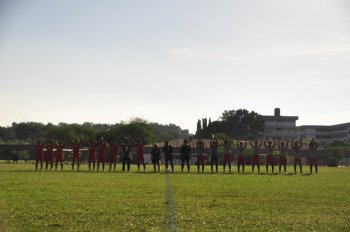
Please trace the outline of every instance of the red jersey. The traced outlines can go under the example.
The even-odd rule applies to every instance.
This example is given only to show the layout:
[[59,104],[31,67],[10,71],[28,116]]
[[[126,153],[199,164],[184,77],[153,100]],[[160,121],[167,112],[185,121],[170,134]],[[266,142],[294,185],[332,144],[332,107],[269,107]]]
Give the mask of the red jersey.
[[47,155],[50,159],[52,157],[53,159],[54,151],[54,145],[52,144],[48,144],[47,147]]
[[144,149],[143,145],[137,145],[137,155],[139,156],[143,156],[144,154]]
[[44,146],[45,145],[35,145],[36,152],[36,156],[37,160],[39,158],[43,159],[44,155],[44,150],[43,152]]
[[95,150],[95,145],[89,145],[89,156],[93,157],[94,155],[95,157],[95,152],[96,148]]
[[56,148],[56,161],[62,161],[63,163],[63,156],[64,158],[63,154],[63,150],[64,146],[63,144],[61,145],[57,145]]
[[114,144],[111,144],[110,147],[110,160],[111,162],[115,162],[116,160],[116,159],[118,152],[118,145]]
[[80,151],[80,145],[78,142],[77,144],[73,144],[73,155],[76,155],[74,156],[79,155]]

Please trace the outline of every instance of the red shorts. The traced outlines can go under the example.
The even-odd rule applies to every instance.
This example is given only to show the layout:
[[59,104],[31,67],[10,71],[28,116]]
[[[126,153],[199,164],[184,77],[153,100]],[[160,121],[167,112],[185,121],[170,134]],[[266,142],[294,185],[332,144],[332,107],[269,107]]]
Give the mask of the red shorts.
[[73,156],[72,160],[75,161],[80,161],[80,155],[78,154],[73,154]]
[[279,159],[279,164],[287,165],[285,164],[287,164],[287,160],[286,156],[280,156]]
[[96,156],[94,155],[89,155],[88,162],[91,163],[95,163],[96,159]]
[[62,162],[60,163],[64,162],[64,158],[63,155],[59,155],[58,157],[58,154],[55,158],[56,162]]
[[316,165],[318,161],[317,158],[310,158],[310,165],[312,165],[312,164]]
[[41,161],[41,163],[44,159],[43,155],[36,155],[36,161]]
[[294,165],[297,165],[298,163],[301,164],[301,159],[299,158],[294,158]]
[[244,156],[242,155],[238,155],[238,164],[244,164],[245,160],[244,161]]
[[266,160],[266,164],[271,164],[272,166],[273,162],[273,156],[271,155],[267,155]]
[[53,154],[47,154],[45,157],[45,161],[48,162],[53,162]]
[[227,153],[229,154],[225,154],[224,157],[224,161],[225,163],[230,162],[231,162],[231,154]]
[[260,162],[260,158],[258,154],[255,154],[253,157],[253,164],[259,164]]
[[204,164],[204,156],[202,155],[197,155],[197,164]]
[[105,162],[105,158],[104,155],[98,155],[98,162],[100,163],[104,163]]
[[137,154],[137,155],[136,159],[137,157],[137,163],[144,163],[144,155],[142,154]]

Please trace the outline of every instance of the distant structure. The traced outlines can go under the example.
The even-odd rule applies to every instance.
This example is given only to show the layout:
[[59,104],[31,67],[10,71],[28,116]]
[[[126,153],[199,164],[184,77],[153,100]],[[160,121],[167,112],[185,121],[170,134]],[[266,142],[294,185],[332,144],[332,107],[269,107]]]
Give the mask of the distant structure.
[[344,124],[330,125],[332,126],[316,125],[304,125],[297,127],[297,136],[301,136],[302,138],[309,139],[315,138],[317,140],[323,142],[327,142],[336,140],[341,141],[350,141],[350,123],[342,123]]
[[265,121],[263,136],[265,137],[288,138],[295,138],[297,137],[297,133],[296,120],[298,120],[298,116],[281,116],[281,112],[279,107],[274,109],[274,114],[273,116],[269,116],[263,115],[263,118]]

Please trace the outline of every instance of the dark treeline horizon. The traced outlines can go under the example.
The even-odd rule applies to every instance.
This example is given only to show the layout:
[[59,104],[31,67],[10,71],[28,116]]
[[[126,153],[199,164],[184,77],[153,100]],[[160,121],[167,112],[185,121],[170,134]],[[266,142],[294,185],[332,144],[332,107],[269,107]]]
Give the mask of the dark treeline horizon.
[[135,138],[143,138],[146,143],[151,143],[161,141],[185,138],[189,138],[189,131],[173,123],[167,124],[161,124],[154,122],[149,122],[140,118],[136,118],[127,122],[123,121],[114,124],[86,122],[82,123],[69,123],[61,122],[56,124],[50,123],[45,124],[41,122],[13,122],[11,126],[3,127],[0,126],[0,143],[4,144],[9,143],[31,143],[33,139],[49,140],[47,139],[59,140],[65,143],[69,143],[71,138],[77,138],[82,139],[86,142],[98,139],[102,137],[109,139],[113,139],[117,141],[121,140],[121,137],[129,136]]

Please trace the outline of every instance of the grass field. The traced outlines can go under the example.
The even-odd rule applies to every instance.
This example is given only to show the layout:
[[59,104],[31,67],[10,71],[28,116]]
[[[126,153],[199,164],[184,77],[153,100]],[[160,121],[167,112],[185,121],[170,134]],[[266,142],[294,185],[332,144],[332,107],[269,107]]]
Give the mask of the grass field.
[[[68,171],[60,172],[35,172],[33,165],[0,164],[0,231],[167,231],[176,229],[178,231],[350,231],[350,168],[333,168],[321,167],[317,175],[284,174],[274,175],[260,174],[213,174],[209,173],[199,174],[195,172],[196,168],[192,166],[192,173],[179,174],[179,166],[174,174],[136,173],[134,165],[131,173],[111,172],[89,173],[85,164],[78,173]],[[292,172],[292,167],[287,168]]]

